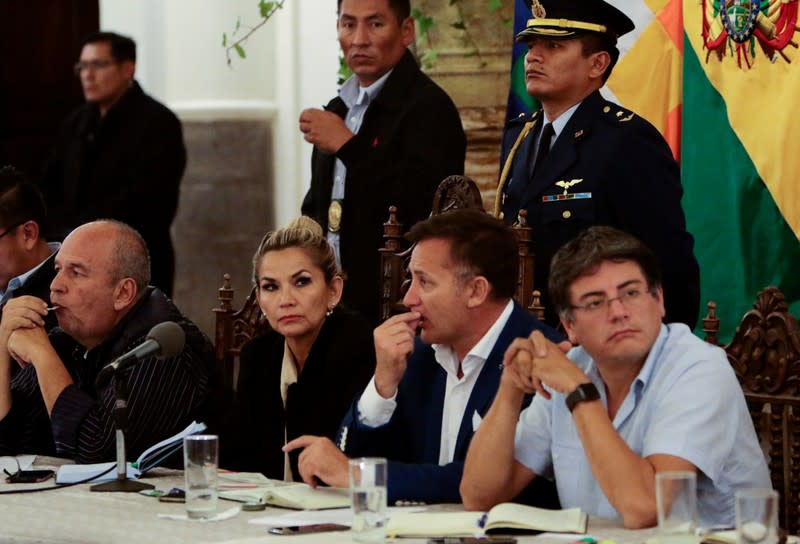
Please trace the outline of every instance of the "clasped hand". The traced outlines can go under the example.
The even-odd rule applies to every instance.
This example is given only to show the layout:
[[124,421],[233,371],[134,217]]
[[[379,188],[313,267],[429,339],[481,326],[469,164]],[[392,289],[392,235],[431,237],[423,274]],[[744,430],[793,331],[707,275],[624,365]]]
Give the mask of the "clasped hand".
[[39,348],[45,345],[50,345],[44,326],[44,318],[47,314],[47,303],[40,299],[32,296],[23,296],[11,300],[5,305],[0,322],[0,349],[6,349],[11,356],[23,367],[32,362],[34,358],[34,352]]
[[579,384],[588,381],[583,371],[567,358],[565,354],[571,347],[568,341],[563,342],[557,345],[545,338],[541,331],[535,331],[527,338],[519,338],[513,341],[505,353],[503,361],[504,369],[501,383],[517,388],[527,393],[537,393],[549,399],[551,395],[542,385],[566,394],[571,391]]

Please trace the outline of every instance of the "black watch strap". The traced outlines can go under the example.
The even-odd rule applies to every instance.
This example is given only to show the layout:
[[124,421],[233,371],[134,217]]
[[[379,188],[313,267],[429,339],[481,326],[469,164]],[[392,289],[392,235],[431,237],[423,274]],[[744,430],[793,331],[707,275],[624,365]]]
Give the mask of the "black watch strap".
[[566,405],[571,413],[577,405],[578,403],[592,401],[600,399],[600,394],[596,387],[593,383],[584,383],[580,385],[566,397],[565,401]]

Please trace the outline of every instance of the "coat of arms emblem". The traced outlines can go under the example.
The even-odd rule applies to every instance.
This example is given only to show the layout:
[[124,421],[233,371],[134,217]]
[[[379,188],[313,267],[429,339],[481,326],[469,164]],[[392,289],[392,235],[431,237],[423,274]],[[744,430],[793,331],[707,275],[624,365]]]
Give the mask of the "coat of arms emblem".
[[722,62],[727,54],[735,58],[739,68],[750,68],[757,56],[757,47],[773,63],[781,57],[787,62],[791,61],[783,51],[788,45],[797,46],[792,40],[797,29],[798,0],[703,0],[703,26],[702,33],[705,46],[708,50],[707,61],[713,51]]

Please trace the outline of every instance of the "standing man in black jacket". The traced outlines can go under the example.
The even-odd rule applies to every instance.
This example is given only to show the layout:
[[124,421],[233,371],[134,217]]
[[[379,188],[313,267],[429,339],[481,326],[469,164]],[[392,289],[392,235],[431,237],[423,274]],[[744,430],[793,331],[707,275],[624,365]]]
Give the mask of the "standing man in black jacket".
[[300,116],[300,128],[308,142],[313,144],[311,185],[302,205],[303,213],[316,219],[325,229],[347,279],[343,299],[346,305],[359,311],[375,324],[378,318],[379,300],[379,265],[378,248],[383,246],[382,225],[387,219],[389,205],[398,206],[398,219],[406,229],[429,215],[434,192],[439,182],[448,175],[463,174],[466,142],[459,115],[450,97],[421,71],[407,46],[414,40],[414,22],[410,16],[410,0],[339,0],[337,25],[341,49],[353,75],[324,109],[305,109]]
[[125,222],[141,233],[150,251],[152,262],[152,283],[171,297],[174,278],[174,251],[170,236],[170,227],[177,210],[179,185],[187,162],[180,121],[169,109],[146,94],[134,79],[136,60],[136,44],[132,39],[110,32],[101,32],[89,36],[85,41],[75,71],[80,79],[86,103],[73,111],[66,120],[52,157],[46,168],[42,188],[50,213],[50,238],[61,240],[78,225],[100,218],[110,218]]

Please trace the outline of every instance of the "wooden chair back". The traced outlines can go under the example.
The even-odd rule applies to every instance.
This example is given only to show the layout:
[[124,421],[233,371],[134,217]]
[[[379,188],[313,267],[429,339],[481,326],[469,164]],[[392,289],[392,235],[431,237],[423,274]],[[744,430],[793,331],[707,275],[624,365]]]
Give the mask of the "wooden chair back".
[[[389,210],[389,217],[383,228],[384,246],[379,249],[380,257],[380,322],[393,315],[407,311],[402,300],[411,282],[411,277],[407,270],[412,248],[403,236],[404,229],[397,219],[397,208],[393,205]],[[543,320],[544,308],[541,304],[540,292],[534,289],[534,267],[535,257],[532,249],[531,230],[526,221],[527,211],[521,210],[517,221],[513,227],[518,239],[519,273],[515,300]],[[471,208],[484,210],[480,190],[470,177],[453,175],[446,178],[439,185],[433,199],[431,216],[457,209]]]
[[258,305],[255,286],[250,292],[240,310],[235,310],[233,305],[234,295],[234,290],[231,286],[231,276],[226,273],[223,277],[223,285],[218,290],[218,296],[219,306],[213,309],[215,316],[215,354],[218,366],[223,369],[226,385],[231,388],[235,388],[238,371],[238,356],[242,345],[255,336],[268,332],[270,328]]
[[[780,526],[794,535],[800,528],[800,332],[796,318],[789,313],[787,302],[780,289],[769,287],[759,293],[752,309],[744,315],[730,343],[724,348],[744,392],[756,431],[766,454],[773,487],[780,495]],[[703,322],[707,340],[715,344],[719,326],[715,305],[709,302],[709,314]]]

